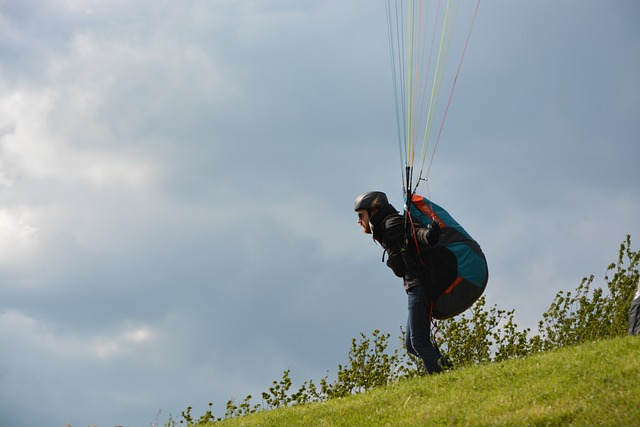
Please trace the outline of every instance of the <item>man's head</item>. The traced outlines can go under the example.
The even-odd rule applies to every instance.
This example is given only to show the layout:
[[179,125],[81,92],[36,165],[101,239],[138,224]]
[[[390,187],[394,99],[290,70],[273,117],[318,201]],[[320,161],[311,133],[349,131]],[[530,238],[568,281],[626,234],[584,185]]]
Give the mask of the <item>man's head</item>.
[[380,208],[389,204],[386,194],[378,191],[365,192],[357,198],[354,205],[354,209],[358,215],[358,223],[363,229],[365,234],[371,234],[372,232],[370,222],[370,217]]

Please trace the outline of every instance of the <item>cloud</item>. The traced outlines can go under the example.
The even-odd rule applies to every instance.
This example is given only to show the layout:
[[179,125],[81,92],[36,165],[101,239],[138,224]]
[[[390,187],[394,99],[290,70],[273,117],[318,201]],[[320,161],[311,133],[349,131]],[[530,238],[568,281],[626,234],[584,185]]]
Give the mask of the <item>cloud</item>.
[[[61,182],[85,181],[88,186],[107,186],[111,185],[142,186],[151,178],[153,166],[144,164],[141,158],[137,160],[98,148],[92,148],[91,145],[104,146],[109,144],[109,137],[104,135],[96,121],[97,117],[91,114],[92,102],[82,96],[72,97],[81,104],[63,114],[65,108],[69,109],[69,104],[61,101],[62,96],[52,91],[20,91],[7,97],[2,103],[6,123],[3,127],[10,127],[11,131],[4,131],[3,157],[12,176],[18,176],[21,181],[31,179],[41,182],[49,179]],[[74,143],[82,144],[89,136],[93,144],[77,147]],[[17,183],[14,178],[11,183]]]
[[23,263],[29,258],[29,254],[37,248],[38,244],[38,229],[29,223],[32,215],[29,208],[25,207],[19,207],[15,209],[0,209],[0,264],[6,267]]

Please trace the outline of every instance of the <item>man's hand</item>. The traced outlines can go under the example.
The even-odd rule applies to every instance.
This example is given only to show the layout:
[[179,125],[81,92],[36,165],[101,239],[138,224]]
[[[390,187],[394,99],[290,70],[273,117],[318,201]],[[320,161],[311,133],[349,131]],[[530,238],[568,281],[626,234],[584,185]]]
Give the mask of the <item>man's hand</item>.
[[436,245],[439,240],[441,234],[441,230],[437,221],[434,220],[428,227],[429,228],[428,241],[430,246]]
[[421,241],[429,246],[434,246],[439,240],[441,233],[441,231],[437,221],[433,221],[430,225],[420,228],[416,232],[420,241]]
[[397,277],[404,277],[405,273],[405,264],[403,258],[401,254],[397,252],[393,253],[390,253],[386,263],[387,266],[392,269],[392,270]]

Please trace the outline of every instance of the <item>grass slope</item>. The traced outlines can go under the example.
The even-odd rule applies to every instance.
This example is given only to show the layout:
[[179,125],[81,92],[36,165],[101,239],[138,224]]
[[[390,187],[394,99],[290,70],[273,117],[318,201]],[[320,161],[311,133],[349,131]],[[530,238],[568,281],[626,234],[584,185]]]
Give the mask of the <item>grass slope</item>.
[[321,403],[283,408],[226,420],[214,426],[414,426],[418,425],[439,426],[640,426],[640,336],[596,342],[546,353],[523,359],[466,368],[440,375],[403,382],[357,395]]

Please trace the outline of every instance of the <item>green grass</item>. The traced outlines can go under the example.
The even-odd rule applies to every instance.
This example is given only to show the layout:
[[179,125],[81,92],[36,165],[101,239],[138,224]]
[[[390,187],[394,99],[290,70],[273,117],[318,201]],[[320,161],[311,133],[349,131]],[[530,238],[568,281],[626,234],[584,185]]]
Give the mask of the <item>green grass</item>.
[[546,353],[523,359],[466,368],[440,375],[403,382],[361,394],[322,403],[282,408],[230,419],[215,424],[216,427],[249,426],[539,426],[640,426],[640,337],[626,337],[618,339],[602,341]]

